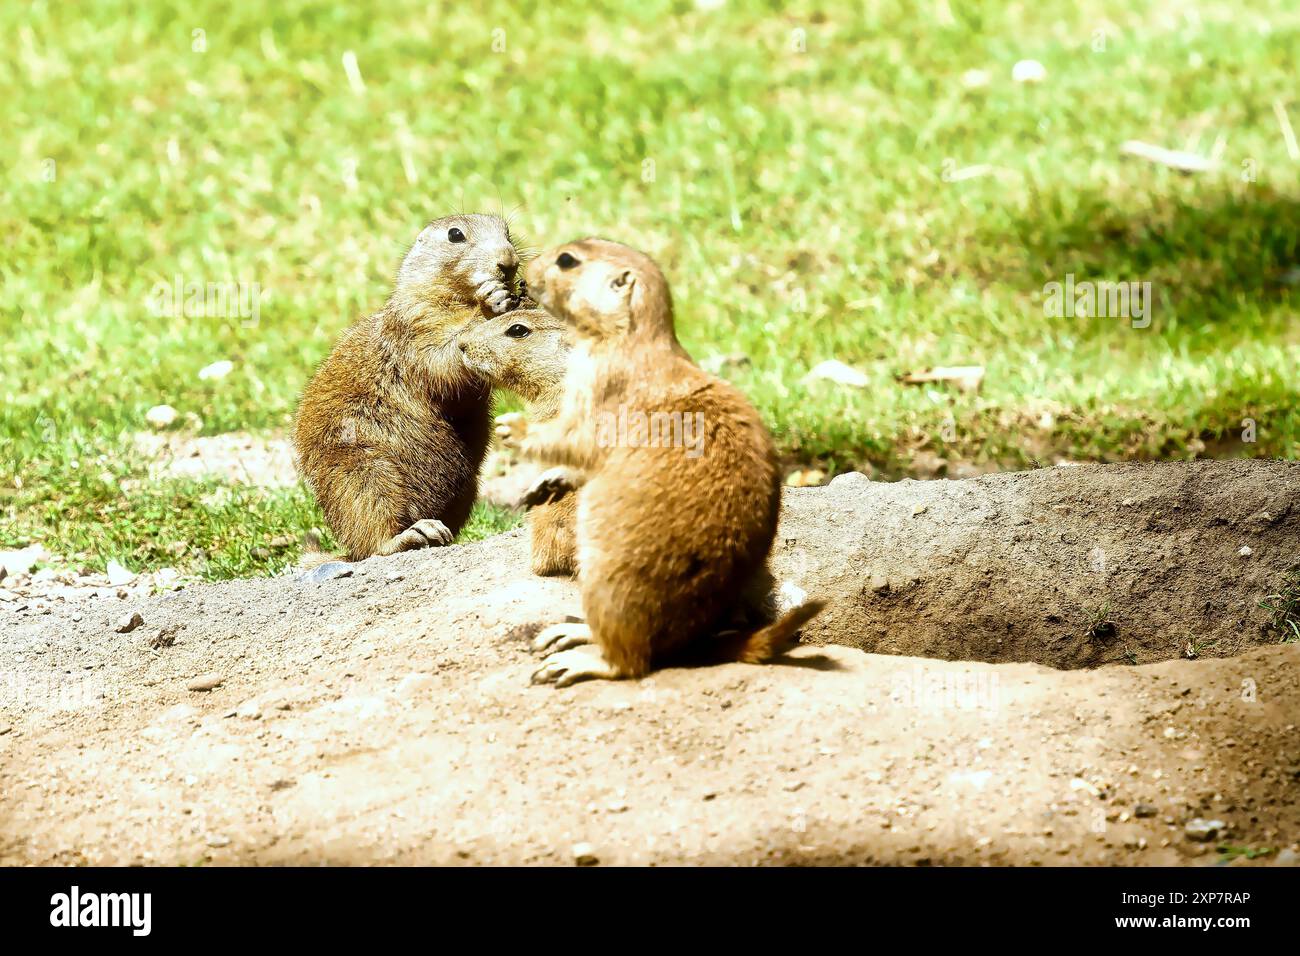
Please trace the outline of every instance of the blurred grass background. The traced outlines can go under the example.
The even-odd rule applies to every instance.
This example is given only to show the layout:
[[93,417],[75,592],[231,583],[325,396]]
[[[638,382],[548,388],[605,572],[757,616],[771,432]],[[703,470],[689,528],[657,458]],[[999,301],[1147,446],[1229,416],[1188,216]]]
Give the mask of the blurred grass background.
[[[0,270],[0,548],[36,540],[98,568],[112,556],[137,569],[172,564],[211,578],[275,570],[295,555],[260,544],[322,523],[305,491],[235,487],[214,499],[214,481],[150,478],[134,439],[152,405],[174,405],[182,430],[284,434],[305,381],[346,323],[381,306],[401,252],[427,219],[455,210],[513,210],[515,229],[538,247],[593,232],[633,244],[659,258],[674,285],[681,339],[699,360],[740,353],[751,360],[726,371],[760,406],[791,466],[929,476],[1075,460],[1300,455],[1297,398],[1300,163],[1288,153],[1275,103],[1299,125],[1300,8],[1291,1],[951,3],[946,0],[765,3],[645,0],[584,5],[434,4],[200,3],[7,4],[0,11],[0,84],[6,131]],[[1151,281],[1155,299],[1149,329],[1118,319],[1045,316],[1043,286],[1070,273],[1080,281]],[[155,316],[147,305],[156,282],[256,282],[264,292],[259,319]],[[1221,170],[1191,176],[1119,154],[1128,138],[1218,155]],[[980,392],[897,385],[895,374],[928,366],[970,364],[988,369]],[[802,379],[826,358],[852,364],[870,379],[864,389]],[[480,509],[471,536],[509,526],[514,516]],[[1042,83],[1013,82],[1012,65],[1025,58],[1044,64]],[[227,378],[201,381],[197,371],[221,359],[235,363]]]

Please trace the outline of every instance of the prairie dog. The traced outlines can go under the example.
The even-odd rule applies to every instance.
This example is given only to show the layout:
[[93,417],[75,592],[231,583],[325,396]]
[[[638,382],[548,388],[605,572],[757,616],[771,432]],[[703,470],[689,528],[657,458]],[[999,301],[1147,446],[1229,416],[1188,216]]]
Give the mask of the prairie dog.
[[558,413],[561,383],[567,369],[572,337],[567,323],[538,308],[522,308],[498,317],[474,324],[459,333],[457,340],[463,361],[470,370],[491,382],[494,386],[508,389],[528,401],[536,421],[549,418]]
[[392,293],[382,309],[346,330],[305,389],[297,415],[294,440],[300,473],[319,501],[329,526],[351,560],[451,542],[469,516],[489,435],[490,385],[464,365],[456,341],[457,332],[489,315],[511,310],[520,302],[513,288],[520,261],[506,223],[497,216],[474,214],[439,218],[424,228],[401,262]]
[[558,466],[541,475],[524,499],[532,504],[577,487],[577,565],[586,625],[557,625],[542,632],[534,646],[549,653],[533,680],[565,686],[578,680],[638,677],[678,655],[758,663],[782,653],[798,629],[823,607],[820,601],[806,603],[763,628],[738,632],[719,630],[755,579],[765,577],[780,508],[781,483],[775,447],[757,412],[736,388],[696,366],[676,339],[670,292],[661,271],[650,258],[624,245],[588,238],[542,253],[527,269],[528,286],[543,308],[571,323],[576,335],[557,416],[532,428],[522,443],[525,452]]
[[[571,345],[568,324],[539,309],[522,309],[473,325],[459,334],[458,341],[465,364],[492,384],[513,391],[529,402],[533,423],[553,418],[559,411],[560,385],[567,368]],[[528,514],[531,569],[538,575],[572,575],[575,571],[575,550],[576,495],[570,492],[561,495],[557,500],[536,506]]]

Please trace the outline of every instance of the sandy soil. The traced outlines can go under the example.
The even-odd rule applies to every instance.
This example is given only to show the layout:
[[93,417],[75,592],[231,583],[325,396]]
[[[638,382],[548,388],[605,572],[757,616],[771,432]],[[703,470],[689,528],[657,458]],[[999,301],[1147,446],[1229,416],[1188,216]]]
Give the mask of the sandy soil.
[[[1148,640],[1141,624],[1158,607],[1183,606],[1185,627],[1238,635],[1196,658],[1081,668],[1096,657],[1062,645],[1039,592],[1029,590],[1014,641],[988,644],[1007,627],[981,615],[1022,582],[1056,581],[1062,606],[1098,583],[1058,562],[1044,543],[1035,561],[998,563],[982,600],[942,604],[939,577],[1006,553],[982,527],[1002,521],[1047,541],[1074,528],[1144,528],[1153,520],[1146,504],[1102,497],[1059,518],[1052,505],[1109,483],[1126,468],[1067,469],[948,482],[877,485],[851,478],[790,494],[776,567],[787,586],[827,593],[833,604],[806,637],[876,648],[805,645],[780,664],[664,670],[641,682],[530,687],[529,635],[579,609],[573,583],[528,576],[525,533],[336,568],[348,575],[315,582],[284,578],[188,587],[152,598],[81,597],[35,619],[0,610],[0,863],[643,863],[1166,864],[1219,862],[1218,846],[1274,850],[1255,863],[1294,862],[1300,847],[1300,645],[1277,643],[1246,605],[1299,548],[1289,504],[1267,496],[1293,486],[1299,465],[1130,468],[1126,483],[1161,495],[1187,489],[1183,507],[1197,517],[1152,533],[1161,585],[1117,571],[1109,581],[1117,632],[1144,655],[1178,657],[1177,642]],[[1193,580],[1216,582],[1195,606],[1172,600]],[[1207,499],[1210,484],[1229,479],[1254,492]],[[1249,530],[1253,556],[1225,564]],[[115,630],[127,611],[144,620],[126,634]],[[1067,671],[1027,662],[1039,658],[1076,667]],[[1232,621],[1200,613],[1208,600]],[[1217,509],[1233,524],[1205,524]]]
[[996,662],[1031,661],[1066,668],[1130,662],[1144,663],[1190,655],[1223,657],[1280,639],[1258,601],[1279,588],[1300,561],[1300,464],[1280,461],[1199,461],[1183,463],[1058,467],[950,481],[869,482],[860,475],[840,475],[826,489],[788,489],[783,530],[775,553],[778,574],[832,600],[835,606],[808,629],[808,639],[887,653]]
[[288,437],[276,434],[266,437],[243,432],[234,432],[213,436],[199,436],[183,431],[141,432],[133,436],[134,448],[142,455],[152,460],[149,472],[152,479],[183,478],[215,478],[232,483],[265,487],[288,487],[298,482],[292,442]]

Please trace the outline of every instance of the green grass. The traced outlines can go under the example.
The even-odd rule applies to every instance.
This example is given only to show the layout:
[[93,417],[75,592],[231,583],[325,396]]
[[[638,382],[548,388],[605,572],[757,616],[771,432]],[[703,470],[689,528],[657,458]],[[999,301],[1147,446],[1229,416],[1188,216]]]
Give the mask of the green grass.
[[1300,565],[1291,570],[1277,592],[1269,595],[1258,603],[1260,607],[1269,613],[1270,627],[1281,635],[1279,640],[1284,643],[1300,642]]
[[[152,566],[175,539],[201,550],[180,563],[212,578],[263,571],[292,556],[249,559],[260,541],[322,524],[304,493],[231,491],[225,504],[209,505],[214,489],[147,479],[130,437],[159,402],[198,418],[202,433],[285,431],[305,380],[345,324],[382,303],[398,257],[424,220],[454,209],[515,208],[517,229],[539,246],[596,232],[655,254],[673,280],[681,338],[696,357],[743,351],[753,364],[728,373],[760,406],[790,463],[870,468],[885,478],[933,470],[935,457],[982,467],[1022,467],[1053,460],[1300,455],[1298,267],[1300,163],[1290,158],[1272,104],[1280,100],[1300,127],[1293,68],[1300,55],[1300,8],[1288,0],[1197,3],[1195,16],[1169,3],[1046,0],[1031,4],[913,2],[736,3],[705,11],[684,0],[515,9],[500,3],[439,7],[393,0],[378,9],[292,0],[283,4],[10,4],[0,9],[0,90],[7,114],[0,268],[0,545],[34,540],[95,565],[114,555]],[[1115,318],[1051,318],[1043,312],[1045,282],[1151,281],[1155,302],[1149,329]],[[265,292],[258,320],[156,317],[147,307],[151,289],[177,275],[188,281],[257,283]],[[1189,177],[1118,153],[1127,138],[1208,152],[1221,136],[1223,170]],[[896,373],[944,363],[987,366],[980,394],[898,385]],[[801,381],[810,367],[833,357],[864,370],[872,384],[861,390]],[[1040,85],[1013,84],[1010,67],[1022,57],[1042,61],[1049,75]],[[222,358],[236,363],[227,379],[202,383],[197,370]],[[354,52],[365,90],[352,89],[342,64]],[[968,69],[988,70],[988,86],[968,89],[960,79]],[[980,164],[996,173],[962,180],[944,172]],[[487,530],[513,518],[482,514],[475,526]]]
[[1269,847],[1256,848],[1224,844],[1216,847],[1220,862],[1226,862],[1241,858],[1248,860],[1271,856],[1277,851],[1273,848]]

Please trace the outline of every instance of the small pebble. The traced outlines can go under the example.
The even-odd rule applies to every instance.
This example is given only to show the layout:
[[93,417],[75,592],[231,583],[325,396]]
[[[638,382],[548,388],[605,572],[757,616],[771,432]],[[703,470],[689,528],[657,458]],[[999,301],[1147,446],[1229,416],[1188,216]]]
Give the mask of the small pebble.
[[177,624],[171,624],[161,628],[151,641],[149,646],[154,650],[159,650],[163,648],[171,647],[175,645],[179,631],[183,625]]
[[1238,552],[1239,556],[1246,557],[1250,557],[1253,553],[1252,549],[1248,546],[1244,546]]
[[180,581],[180,574],[175,568],[161,568],[154,574],[154,582],[156,587],[164,590],[178,588]]
[[320,583],[335,579],[353,576],[354,570],[350,564],[343,562],[329,562],[301,575],[296,579],[297,583],[304,584]]
[[1185,825],[1184,831],[1188,840],[1203,843],[1213,841],[1227,825],[1221,820],[1207,820],[1199,817],[1191,820]]
[[592,866],[597,864],[599,860],[595,853],[594,847],[589,843],[578,843],[573,846],[572,853],[575,864],[579,866]]
[[134,612],[129,615],[123,616],[118,622],[116,629],[116,633],[129,633],[133,631],[144,623],[142,615],[138,612]]
[[824,471],[815,468],[795,470],[786,477],[785,484],[791,487],[816,487],[825,483],[826,475]]
[[830,483],[830,487],[841,487],[860,484],[869,484],[871,479],[865,473],[854,471],[841,473],[832,479]]
[[223,360],[212,363],[200,370],[198,376],[200,380],[220,380],[229,374],[233,369],[233,363],[227,360]]
[[1143,803],[1138,803],[1134,809],[1134,815],[1139,818],[1148,818],[1155,817],[1158,812],[1158,808],[1154,805]]
[[174,423],[177,417],[177,411],[171,405],[160,405],[150,408],[146,414],[146,421],[154,428],[158,430],[166,429]]
[[1012,79],[1019,83],[1037,83],[1043,81],[1047,75],[1045,67],[1039,62],[1035,60],[1021,60],[1014,65],[1012,72]]
[[136,575],[115,560],[110,560],[107,564],[106,572],[110,586],[119,587],[135,581]]
[[187,690],[195,692],[205,692],[210,691],[221,685],[224,679],[222,676],[215,673],[210,673],[196,677],[186,684]]

